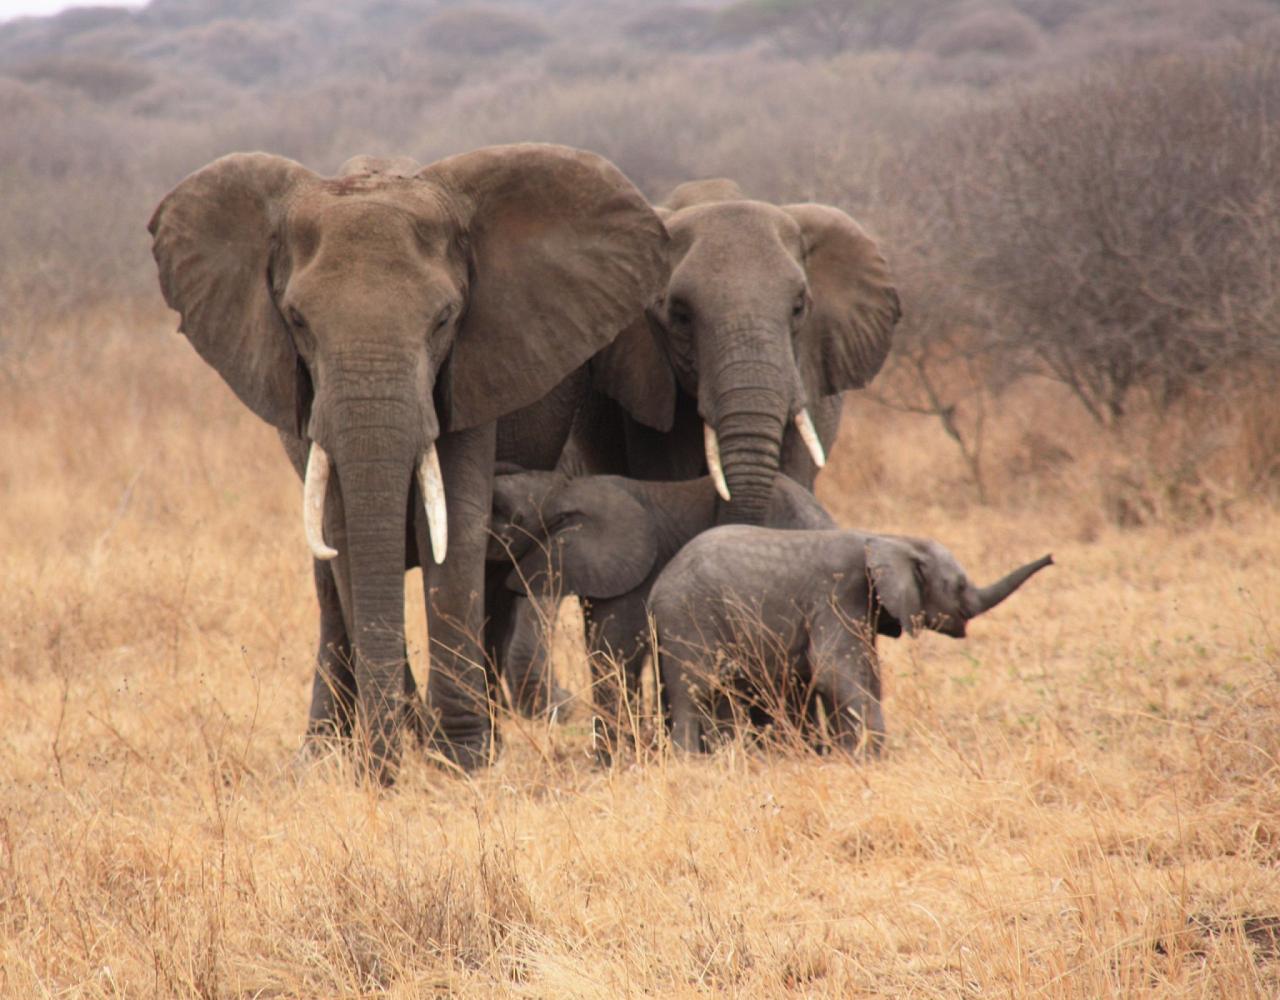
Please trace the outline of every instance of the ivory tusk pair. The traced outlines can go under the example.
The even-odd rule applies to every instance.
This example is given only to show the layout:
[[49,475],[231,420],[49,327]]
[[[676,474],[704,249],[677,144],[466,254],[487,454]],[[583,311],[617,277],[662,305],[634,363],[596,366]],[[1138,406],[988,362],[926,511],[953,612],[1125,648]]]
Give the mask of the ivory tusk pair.
[[[704,445],[707,464],[718,494],[726,503],[732,499],[724,473],[716,432],[710,424],[704,423]],[[825,453],[807,408],[797,412],[794,418],[795,425],[816,466],[820,469],[824,467],[826,462]]]
[[[324,504],[330,472],[330,461],[328,455],[318,443],[313,442],[309,453],[304,483],[303,511],[305,536],[310,550],[315,559],[323,561],[331,560],[338,555],[337,551],[325,543],[323,535]],[[447,512],[444,488],[437,451],[433,443],[420,458],[417,471],[418,480],[428,524],[433,558],[438,565],[444,562],[447,550]]]

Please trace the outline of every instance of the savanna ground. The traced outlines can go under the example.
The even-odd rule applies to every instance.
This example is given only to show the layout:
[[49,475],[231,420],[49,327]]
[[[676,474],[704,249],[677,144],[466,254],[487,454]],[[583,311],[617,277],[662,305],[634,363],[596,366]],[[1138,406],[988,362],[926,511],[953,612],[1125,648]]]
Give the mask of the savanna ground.
[[[988,445],[1001,470],[990,505],[976,505],[958,457],[932,421],[856,402],[820,491],[843,523],[938,536],[981,581],[1051,549],[1058,564],[972,628],[970,639],[884,642],[889,752],[875,764],[728,747],[706,761],[652,753],[613,771],[594,766],[582,710],[563,725],[504,719],[505,750],[489,772],[461,779],[411,752],[395,792],[359,787],[339,763],[297,776],[291,765],[304,724],[316,622],[296,484],[272,433],[234,400],[162,316],[117,311],[42,331],[29,350],[8,357],[0,394],[1,606],[7,629],[0,664],[0,995],[13,996],[699,995],[1275,997],[1280,982],[1280,511],[1224,474],[1199,512],[1163,508],[1145,463],[1182,447],[1177,414],[1111,434],[1035,381],[1004,400],[1000,435]],[[1276,413],[1249,425],[1232,406],[1197,410],[1218,460],[1246,468]],[[1146,517],[1116,516],[1099,483],[1128,484]],[[583,665],[567,641],[559,658],[564,679],[581,692]],[[410,600],[411,649],[421,672],[420,603]],[[1019,435],[1029,413],[1056,437]]]

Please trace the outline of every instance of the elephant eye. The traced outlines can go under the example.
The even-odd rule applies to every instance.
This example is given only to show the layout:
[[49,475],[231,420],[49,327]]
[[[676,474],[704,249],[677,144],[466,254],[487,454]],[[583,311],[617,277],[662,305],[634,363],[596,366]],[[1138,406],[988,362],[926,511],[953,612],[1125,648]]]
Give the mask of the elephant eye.
[[289,306],[287,312],[289,323],[296,329],[301,330],[305,330],[307,326],[305,319],[296,307]]
[[443,329],[453,317],[453,307],[451,304],[445,306],[438,315],[433,327],[433,332],[437,332]]
[[805,292],[801,292],[793,303],[791,316],[795,320],[799,320],[805,315],[808,305],[808,297]]
[[667,311],[669,320],[673,325],[686,326],[692,322],[692,311],[688,303],[680,299],[671,299],[668,304]]

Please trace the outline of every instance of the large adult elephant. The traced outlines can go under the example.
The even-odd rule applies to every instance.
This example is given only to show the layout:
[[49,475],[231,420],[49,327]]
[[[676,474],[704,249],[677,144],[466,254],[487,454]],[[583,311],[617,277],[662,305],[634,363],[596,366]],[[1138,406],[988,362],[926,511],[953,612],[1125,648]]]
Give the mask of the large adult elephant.
[[[394,779],[412,685],[403,643],[405,564],[423,565],[431,648],[428,700],[435,743],[452,761],[469,768],[487,761],[493,739],[482,652],[484,562],[497,441],[518,460],[555,461],[584,388],[585,366],[662,287],[666,272],[664,227],[642,197],[617,169],[599,156],[563,147],[525,144],[481,149],[414,170],[404,161],[353,160],[336,178],[323,178],[290,159],[260,153],[227,155],[191,175],[162,200],[150,223],[162,290],[194,347],[251,410],[278,430],[304,480],[303,512],[321,606],[321,648],[309,732],[343,731],[343,685],[355,687],[355,725],[371,772],[384,783]],[[524,418],[499,429],[498,419],[518,411]]]
[[[670,276],[666,287],[593,364],[593,393],[580,413],[563,467],[574,473],[609,473],[651,480],[688,480],[710,473],[723,500],[716,523],[765,523],[775,476],[781,471],[810,490],[838,431],[844,391],[865,386],[883,366],[901,310],[885,260],[873,240],[844,211],[822,204],[775,205],[748,199],[730,179],[693,181],[677,187],[656,209],[668,228]],[[537,660],[512,647],[512,629],[490,644],[513,690],[543,692],[553,686]],[[497,625],[532,614],[519,606],[495,619]],[[496,600],[519,603],[522,599],[494,592]],[[546,699],[531,698],[525,708],[538,708]]]
[[[763,523],[775,474],[780,470],[810,489],[837,432],[843,391],[865,386],[882,367],[900,311],[899,300],[885,261],[874,241],[844,211],[822,204],[775,205],[747,199],[732,181],[720,179],[681,184],[658,208],[670,235],[670,279],[661,296],[619,338],[598,383],[612,400],[597,404],[575,432],[576,459],[589,471],[619,473],[647,479],[690,479],[710,472],[726,502],[720,521]],[[651,428],[618,410],[616,402],[629,403],[636,384],[643,385]]]

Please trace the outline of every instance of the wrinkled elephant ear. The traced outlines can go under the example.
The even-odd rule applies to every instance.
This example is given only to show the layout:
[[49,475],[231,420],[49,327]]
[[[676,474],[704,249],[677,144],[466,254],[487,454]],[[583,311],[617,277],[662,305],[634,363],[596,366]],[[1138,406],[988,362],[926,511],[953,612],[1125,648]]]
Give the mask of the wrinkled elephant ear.
[[668,194],[660,204],[663,208],[673,213],[688,207],[715,202],[745,200],[746,196],[736,182],[727,178],[712,178],[685,182],[679,185]]
[[618,597],[638,587],[652,570],[657,558],[658,542],[651,516],[640,503],[624,491],[603,483],[599,476],[573,481],[547,510],[550,531],[545,550],[539,546],[525,556],[508,579],[509,588],[537,593],[546,588],[545,576],[548,566],[560,573],[561,591],[595,599]]
[[920,622],[919,617],[923,612],[923,596],[921,592],[921,566],[914,550],[902,540],[888,537],[873,537],[867,540],[865,547],[866,563],[875,595],[883,609],[891,615],[908,634],[915,635]]
[[457,210],[461,238],[470,253],[470,299],[443,378],[449,430],[481,425],[532,403],[609,343],[664,287],[667,274],[665,229],[640,193],[610,162],[596,155],[562,146],[524,144],[490,147],[442,160],[420,171],[418,178],[441,189]]
[[801,227],[805,244],[805,265],[812,299],[812,311],[796,338],[796,356],[811,400],[866,386],[881,368],[890,349],[893,330],[901,315],[900,302],[886,263],[873,240],[845,213],[828,205],[798,204],[783,207]]
[[277,428],[293,433],[297,426],[299,402],[296,352],[274,302],[268,276],[273,236],[294,191],[318,178],[295,161],[272,155],[254,153],[227,155],[190,175],[161,201],[149,223],[162,292],[167,303],[181,315],[180,327],[201,357],[217,370],[235,393],[253,412]]
[[594,387],[617,402],[637,421],[660,432],[668,432],[673,424],[676,399],[675,378],[665,352],[654,335],[648,314],[641,314],[626,327],[611,344],[592,359],[591,366],[592,383]]

